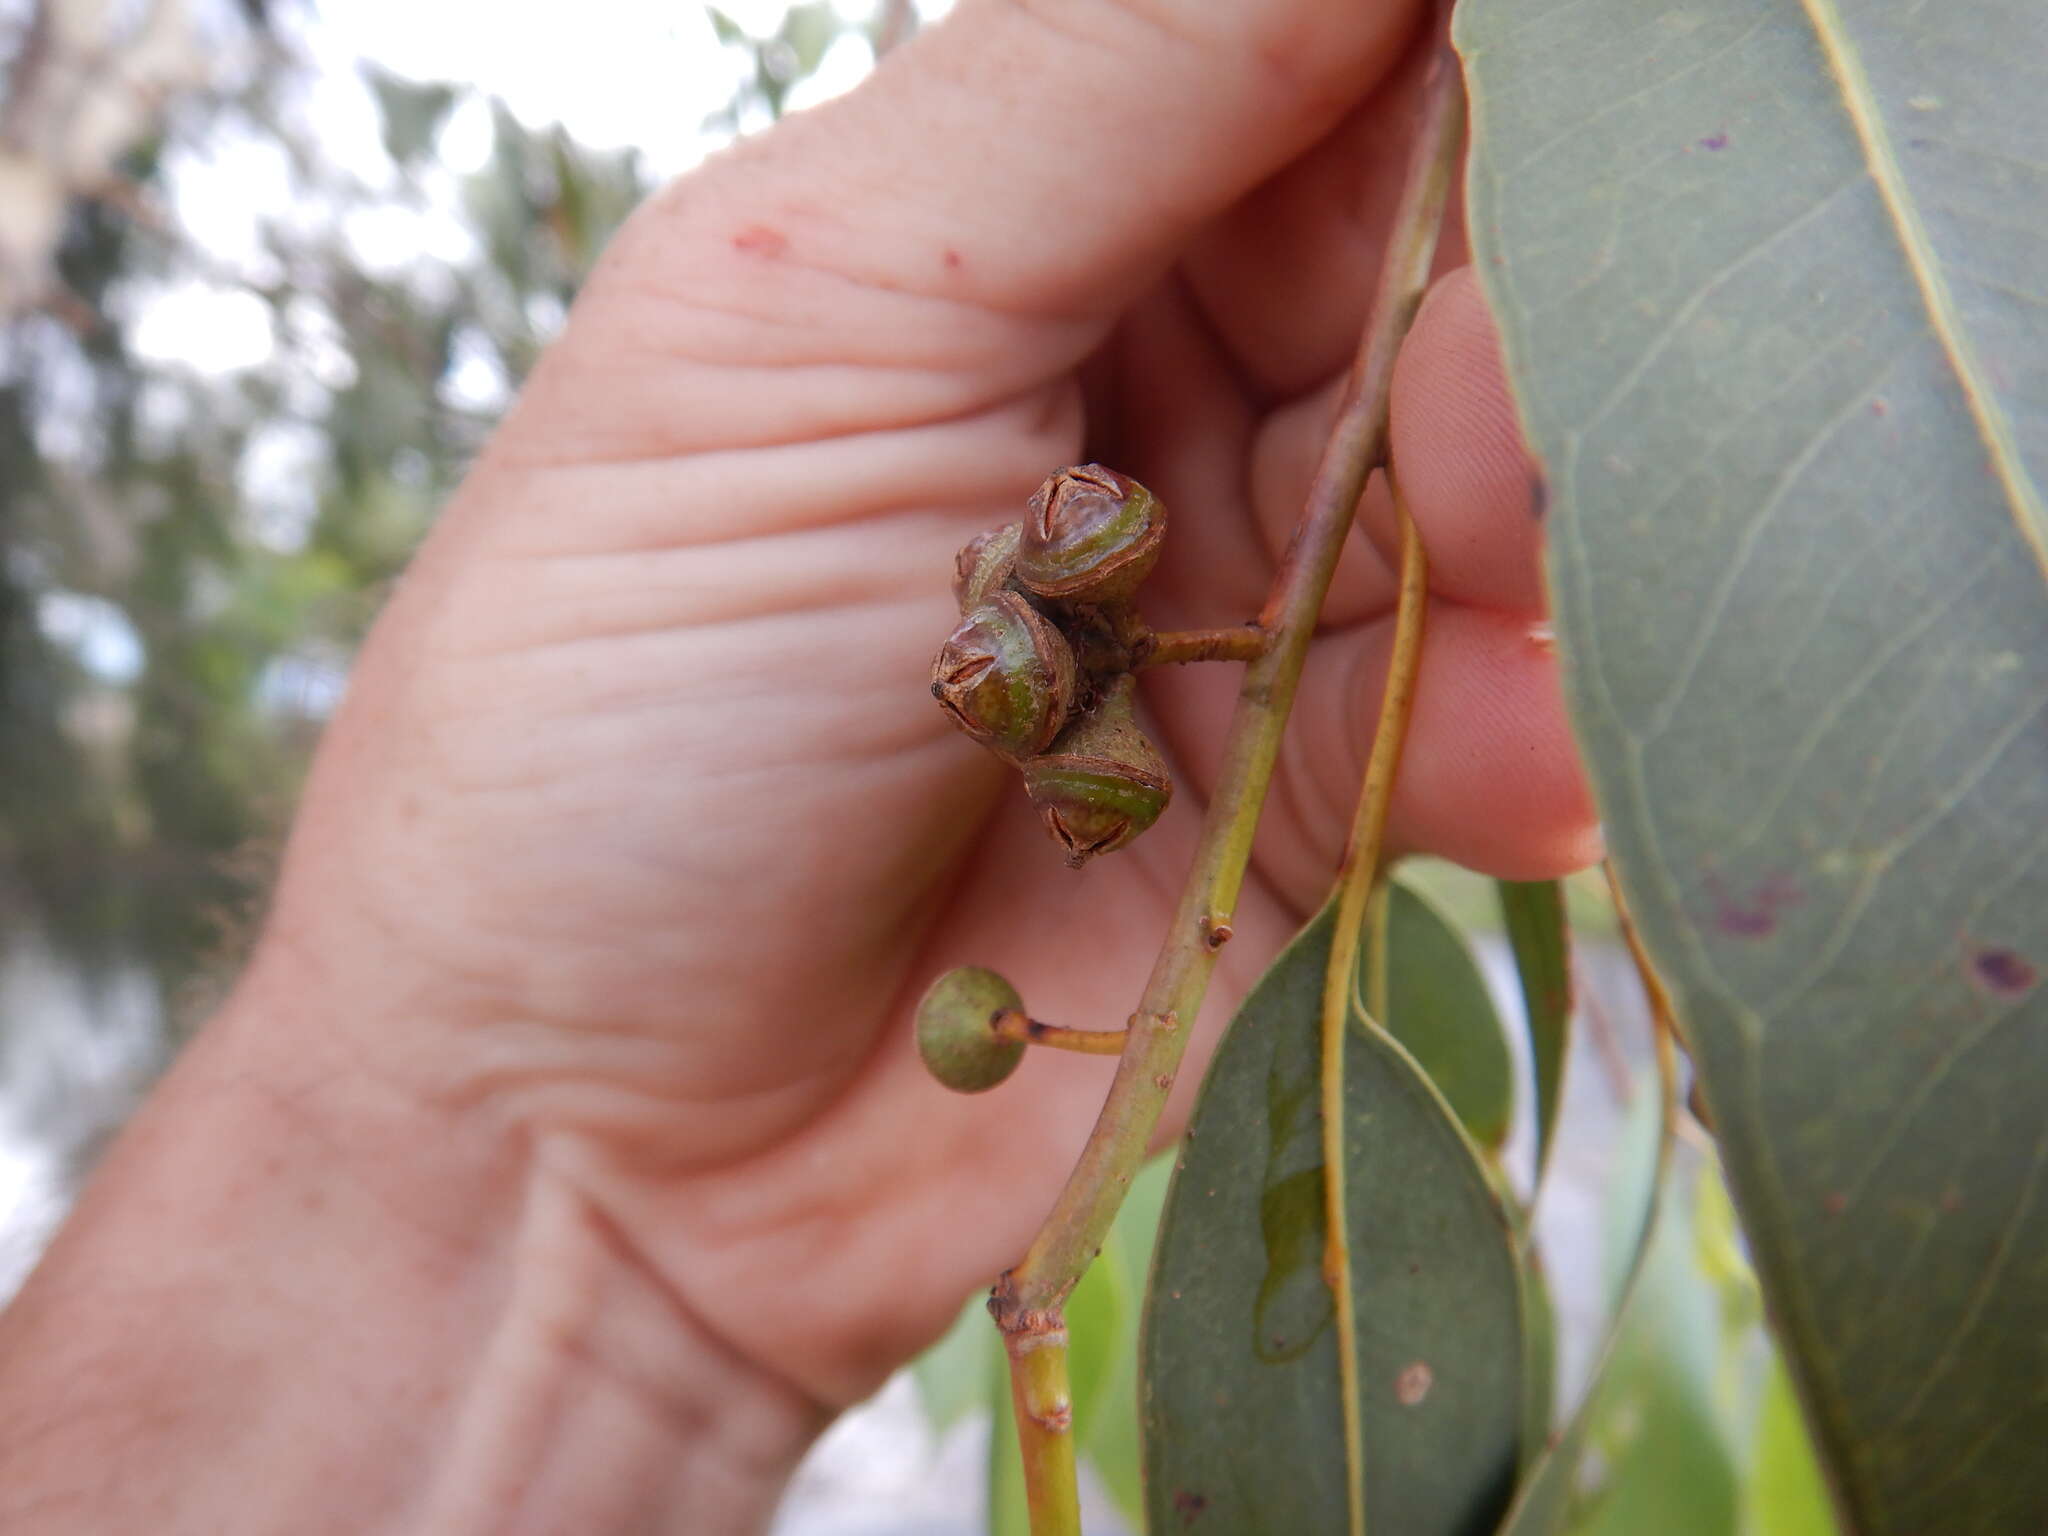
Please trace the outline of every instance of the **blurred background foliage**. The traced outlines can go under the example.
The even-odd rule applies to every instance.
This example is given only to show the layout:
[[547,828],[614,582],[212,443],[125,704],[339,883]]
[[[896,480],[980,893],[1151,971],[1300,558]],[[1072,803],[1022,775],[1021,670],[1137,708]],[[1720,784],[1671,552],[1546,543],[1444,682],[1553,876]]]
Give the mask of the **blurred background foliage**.
[[[657,166],[638,146],[589,147],[558,123],[526,120],[482,81],[419,79],[352,51],[339,6],[284,0],[0,0],[0,970],[0,1089],[16,1139],[57,1141],[75,1165],[232,975],[310,749],[370,616],[621,221],[661,174],[777,117],[844,38],[859,44],[835,69],[841,85],[917,22],[908,3],[637,7],[705,60],[673,102],[699,104]],[[122,1081],[97,1101],[58,1062],[49,1032],[115,1028],[124,1030]],[[497,25],[483,8],[446,6],[454,25]]]
[[[0,1299],[20,1277],[91,1155],[230,976],[253,923],[298,782],[366,624],[624,216],[662,176],[851,82],[945,3],[614,0],[617,14],[666,17],[689,88],[648,66],[632,90],[682,115],[658,152],[616,132],[597,145],[494,90],[487,68],[455,80],[379,57],[338,25],[352,6],[299,0],[0,0]],[[1784,1380],[1762,1342],[1754,1291],[1710,1160],[1695,1156],[1609,1388],[1576,1529],[1784,1536],[1830,1529]],[[1150,1175],[1075,1304],[1101,1528],[1138,1520],[1134,1342],[1165,1170]],[[1558,1179],[1562,1248],[1585,1256],[1556,1274],[1567,1334],[1600,1312],[1598,1197],[1632,1067],[1605,1030],[1579,1045],[1578,1091],[1598,1101],[1580,1174]],[[981,1436],[1006,1413],[998,1347],[976,1302],[918,1373],[932,1447],[965,1424]],[[800,1513],[845,1501],[828,1470],[836,1453],[865,1468],[904,1437],[909,1384],[898,1383],[895,1418],[864,1434],[858,1413],[829,1437],[778,1530],[847,1530]],[[1441,867],[1423,881],[1473,928],[1495,922],[1490,884]],[[1000,1435],[982,1465],[995,1529],[1018,1529],[1014,1460]],[[1593,885],[1573,892],[1581,934],[1606,932],[1603,899]],[[893,1484],[888,1531],[961,1529],[915,1519]],[[500,28],[495,9],[448,6],[456,25]]]

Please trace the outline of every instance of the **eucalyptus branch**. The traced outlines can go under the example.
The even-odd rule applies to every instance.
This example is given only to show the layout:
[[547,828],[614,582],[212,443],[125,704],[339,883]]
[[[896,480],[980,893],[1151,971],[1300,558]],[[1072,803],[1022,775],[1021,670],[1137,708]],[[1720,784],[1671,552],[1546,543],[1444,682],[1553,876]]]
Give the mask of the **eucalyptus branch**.
[[1063,1327],[1007,1334],[1005,1339],[1032,1536],[1081,1536],[1071,1398],[1068,1376],[1068,1337]]
[[1061,1304],[1106,1235],[1129,1177],[1140,1165],[1185,1046],[1182,1023],[1192,1023],[1216,959],[1216,931],[1227,927],[1247,865],[1255,827],[1312,633],[1367,476],[1383,455],[1392,367],[1426,285],[1462,136],[1462,95],[1454,61],[1445,56],[1434,65],[1420,128],[1370,319],[1350,375],[1342,408],[1261,622],[1274,636],[1272,647],[1248,667],[1194,863],[1164,946],[1131,1025],[1128,1042],[1099,1122],[1053,1211],[1019,1265],[1000,1280],[991,1308],[1008,1329]]
[[[1248,664],[1195,858],[1159,958],[1129,1027],[1123,1054],[1099,1120],[1054,1208],[1019,1264],[997,1282],[989,1304],[1017,1363],[1020,1340],[1065,1333],[1060,1309],[1103,1241],[1152,1140],[1207,987],[1249,862],[1255,829],[1318,615],[1368,476],[1384,456],[1393,363],[1425,290],[1462,141],[1463,97],[1456,62],[1446,51],[1434,63],[1399,206],[1393,222],[1373,306],[1305,509],[1258,624],[1272,643]],[[1070,1455],[1063,1464],[1045,1457],[1044,1476],[1065,1476],[1065,1488],[1031,1488],[1034,1509],[1065,1511],[1075,1506]],[[1027,1477],[1034,1447],[1026,1434]]]

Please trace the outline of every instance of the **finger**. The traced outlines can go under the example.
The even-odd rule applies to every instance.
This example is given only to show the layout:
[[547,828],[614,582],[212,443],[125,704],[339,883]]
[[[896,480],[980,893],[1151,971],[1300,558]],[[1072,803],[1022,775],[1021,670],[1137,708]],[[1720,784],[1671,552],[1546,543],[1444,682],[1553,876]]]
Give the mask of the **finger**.
[[583,370],[556,359],[539,386],[598,450],[617,455],[766,442],[968,411],[1084,354],[1116,308],[1201,225],[1322,135],[1392,64],[1413,25],[1414,0],[1329,5],[1317,0],[1214,0],[1171,6],[1127,0],[982,0],[890,57],[865,86],[715,160],[656,201],[619,240],[570,329]]
[[1192,245],[1184,262],[1190,290],[1238,369],[1265,401],[1292,399],[1342,374],[1350,360],[1373,293],[1386,233],[1400,196],[1409,158],[1411,131],[1423,85],[1442,42],[1439,32],[1418,27],[1405,53],[1380,88],[1307,153],[1251,193]]
[[[1533,618],[1545,611],[1541,525],[1533,501],[1534,476],[1500,361],[1497,333],[1469,267],[1443,276],[1430,290],[1397,362],[1391,398],[1390,449],[1403,491],[1429,549],[1431,591],[1460,603]],[[1265,544],[1278,549],[1291,534],[1336,409],[1340,380],[1272,413],[1259,429],[1254,452],[1253,503]],[[1333,590],[1323,618],[1328,626],[1354,622],[1382,611],[1394,593],[1390,575]],[[1398,562],[1398,532],[1385,482],[1376,476],[1360,506],[1359,525],[1378,550],[1389,573]]]
[[[1542,529],[1534,497],[1535,477],[1503,370],[1498,334],[1470,267],[1446,276],[1431,289],[1397,363],[1391,402],[1391,451],[1403,492],[1425,533],[1432,564],[1432,590],[1465,603],[1532,618],[1546,610],[1542,571]],[[1363,524],[1384,553],[1399,548],[1390,505]]]
[[[1344,379],[1340,377],[1271,414],[1260,426],[1255,440],[1250,471],[1251,516],[1261,544],[1278,558],[1292,540],[1341,403]],[[1396,594],[1395,563],[1387,560],[1362,533],[1355,531],[1348,539],[1318,620],[1325,629],[1350,626],[1385,612]],[[1359,512],[1360,523],[1388,497],[1384,476],[1376,473],[1369,479]]]
[[[1388,835],[1390,851],[1434,853],[1486,874],[1515,879],[1551,878],[1585,866],[1600,856],[1597,819],[1564,711],[1554,651],[1542,627],[1505,616],[1433,601],[1428,617],[1416,698],[1395,790]],[[1321,902],[1351,824],[1380,704],[1393,633],[1391,619],[1320,642],[1301,685],[1260,844],[1258,865],[1277,893],[1305,912]]]

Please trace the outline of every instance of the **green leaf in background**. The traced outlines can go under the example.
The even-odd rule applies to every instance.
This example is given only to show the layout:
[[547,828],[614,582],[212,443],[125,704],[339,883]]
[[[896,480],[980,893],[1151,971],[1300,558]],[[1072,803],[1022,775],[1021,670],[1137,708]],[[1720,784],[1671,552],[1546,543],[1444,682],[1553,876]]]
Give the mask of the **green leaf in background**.
[[1626,0],[1464,0],[1455,27],[1473,89],[1469,226],[1528,436],[1547,473],[1551,575],[1569,698],[1623,886],[1686,1026],[1766,1296],[1846,1518],[1864,1536],[2048,1531],[2048,987],[2048,858],[2048,628],[2042,476],[2048,460],[2048,93],[2041,75],[2048,24],[2038,0],[1694,0],[1681,7]]
[[1506,1139],[1513,1108],[1513,1063],[1486,980],[1462,935],[1429,897],[1399,881],[1392,881],[1374,906],[1361,952],[1362,985],[1368,1011],[1406,1049],[1445,1098],[1473,1140],[1492,1152]]
[[1533,1186],[1540,1190],[1554,1135],[1570,1041],[1573,995],[1568,923],[1561,881],[1520,882],[1496,881],[1505,929],[1515,961],[1523,999],[1535,1089],[1536,1158]]
[[[1338,1531],[1347,1525],[1347,1490],[1334,1311],[1321,1275],[1324,1224],[1317,1080],[1319,1020],[1332,917],[1326,912],[1290,944],[1246,1000],[1209,1070],[1166,1202],[1141,1340],[1147,1507],[1152,1531],[1209,1530],[1240,1536]],[[1518,1459],[1522,1402],[1521,1281],[1511,1227],[1468,1138],[1406,1050],[1361,1018],[1345,1053],[1349,1218],[1364,1389],[1365,1487],[1370,1527],[1407,1536],[1490,1533],[1507,1503]]]
[[[1139,1379],[1137,1342],[1141,1308],[1134,1304],[1125,1312],[1112,1374],[1090,1419],[1079,1423],[1080,1453],[1119,1510],[1134,1528],[1142,1529],[1144,1517],[1141,1445],[1138,1418]],[[1172,1167],[1171,1158],[1161,1157],[1149,1164],[1133,1181],[1099,1263],[1114,1264],[1122,1272],[1121,1294],[1138,1303],[1144,1296]]]
[[971,1298],[942,1339],[911,1363],[910,1368],[927,1420],[936,1434],[944,1434],[990,1400],[990,1378],[1002,1370],[1002,1358],[994,1324],[987,1311],[985,1296]]
[[1837,1529],[1824,1483],[1781,1356],[1773,1353],[1762,1397],[1749,1477],[1744,1491],[1746,1509],[1742,1536],[1836,1536]]
[[1628,1359],[1630,1332],[1639,1309],[1659,1304],[1654,1297],[1641,1297],[1658,1226],[1661,1195],[1672,1144],[1667,1096],[1657,1087],[1638,1088],[1609,1185],[1609,1330],[1597,1355],[1583,1401],[1554,1441],[1544,1446],[1528,1467],[1510,1514],[1500,1528],[1501,1536],[1549,1536],[1565,1527],[1586,1455],[1622,1388],[1616,1385]]
[[[1737,1536],[1739,1459],[1714,1388],[1726,1345],[1719,1293],[1699,1267],[1691,1219],[1693,1200],[1683,1188],[1673,1187],[1665,1195],[1662,1212],[1613,1350],[1586,1404],[1585,1456],[1577,1471],[1569,1515],[1562,1528],[1576,1536]],[[1624,1233],[1631,1217],[1620,1217]]]
[[363,72],[379,103],[384,146],[391,159],[401,167],[409,167],[426,156],[456,99],[456,89],[448,84],[415,82],[374,65],[366,65]]

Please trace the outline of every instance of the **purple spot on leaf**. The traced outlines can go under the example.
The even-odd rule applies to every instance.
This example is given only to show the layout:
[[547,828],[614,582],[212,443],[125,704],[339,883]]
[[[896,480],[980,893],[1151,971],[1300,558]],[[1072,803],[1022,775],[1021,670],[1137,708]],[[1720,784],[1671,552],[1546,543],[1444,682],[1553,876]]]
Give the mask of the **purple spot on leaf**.
[[2016,996],[2029,990],[2037,980],[2037,970],[2023,957],[2010,949],[1989,948],[1978,951],[1973,957],[1972,966],[1977,979],[1989,990],[2002,996]]
[[1698,140],[1699,147],[1709,151],[1718,151],[1726,148],[1729,142],[1729,134],[1725,131],[1720,131]]
[[1719,880],[1710,877],[1707,886],[1716,904],[1715,927],[1724,935],[1739,938],[1767,938],[1776,932],[1783,912],[1803,900],[1803,892],[1788,876],[1774,876],[1755,887],[1745,897],[1728,892]]

